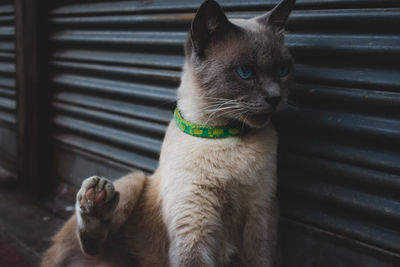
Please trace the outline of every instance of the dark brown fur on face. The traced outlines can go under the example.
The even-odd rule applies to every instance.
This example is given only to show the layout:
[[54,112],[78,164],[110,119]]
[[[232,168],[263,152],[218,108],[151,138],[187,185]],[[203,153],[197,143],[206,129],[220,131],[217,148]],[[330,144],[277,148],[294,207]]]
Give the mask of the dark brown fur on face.
[[[277,109],[276,105],[270,103],[269,99],[276,99],[280,97],[283,101],[287,100],[288,92],[288,86],[291,82],[293,70],[293,59],[284,44],[283,31],[281,27],[270,22],[271,14],[254,19],[250,21],[236,20],[228,21],[223,12],[210,12],[206,9],[196,17],[192,25],[212,25],[209,31],[202,29],[192,30],[191,34],[192,38],[188,38],[185,44],[188,63],[193,70],[193,75],[201,91],[200,97],[204,97],[207,104],[207,99],[214,99],[237,100],[233,103],[242,105],[242,109],[237,109],[230,113],[223,109],[222,115],[215,115],[225,117],[229,120],[239,120],[253,127],[259,127],[269,120],[271,113]],[[235,69],[243,65],[250,67],[254,72],[254,78],[247,80],[241,79]],[[284,77],[280,77],[281,68],[288,68],[288,72]],[[207,40],[200,43],[192,40],[195,35],[204,35],[195,39]],[[209,17],[205,14],[211,14],[219,18]],[[212,10],[217,8],[210,4]],[[206,20],[200,23],[198,20]]]
[[[162,146],[158,169],[149,178],[141,173],[130,174],[113,183],[105,178],[93,176],[86,179],[77,195],[76,213],[53,238],[53,245],[44,255],[41,267],[78,267],[82,266],[111,267],[135,266],[134,260],[144,267],[174,267],[235,266],[270,267],[276,265],[277,231],[279,216],[279,209],[276,197],[276,162],[277,138],[274,128],[268,122],[269,114],[275,110],[277,103],[270,100],[285,97],[292,70],[292,60],[288,51],[283,46],[282,28],[294,4],[295,0],[284,0],[272,11],[263,16],[249,20],[227,20],[219,5],[213,0],[203,2],[194,20],[186,46],[186,61],[181,84],[178,90],[178,106],[185,118],[195,123],[209,122],[210,126],[235,120],[247,125],[252,129],[241,136],[218,139],[197,138],[184,133],[171,121]],[[254,72],[251,80],[238,77],[237,66],[250,66]],[[285,75],[277,75],[283,65],[289,68]]]

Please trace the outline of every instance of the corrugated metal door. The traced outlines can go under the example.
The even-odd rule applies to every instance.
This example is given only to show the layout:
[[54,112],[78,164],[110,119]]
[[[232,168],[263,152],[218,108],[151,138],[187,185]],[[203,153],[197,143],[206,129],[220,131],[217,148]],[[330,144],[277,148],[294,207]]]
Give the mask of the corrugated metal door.
[[400,54],[400,2],[392,2],[392,9],[382,1],[324,1],[338,3],[328,10],[307,10],[295,12],[291,18],[289,29],[294,33],[288,35],[287,42],[296,57],[296,85],[292,88],[291,107],[279,120],[281,136],[280,187],[284,219],[282,232],[286,248],[294,254],[284,259],[288,266],[400,266],[399,254],[400,248]]
[[15,37],[14,22],[14,7],[12,1],[0,1],[0,177],[5,176],[16,176],[17,129],[16,122],[16,92],[15,69],[15,48],[14,41]]
[[[283,266],[398,266],[400,249],[400,156],[399,151],[400,63],[400,3],[395,0],[374,1],[370,0],[298,0],[296,11],[292,13],[288,27],[287,42],[296,59],[296,84],[293,88],[290,107],[277,121],[281,135],[280,168],[280,190],[282,205]],[[150,172],[156,167],[161,141],[168,122],[172,116],[171,107],[175,99],[175,89],[178,85],[183,58],[182,45],[195,10],[202,1],[167,0],[114,2],[65,1],[51,9],[49,20],[52,49],[49,63],[53,71],[49,77],[53,112],[54,177],[59,180],[76,185],[86,176],[97,174],[114,178],[131,169],[141,169]],[[221,1],[231,17],[251,17],[271,8],[277,1]]]
[[184,37],[184,32],[163,32],[155,30],[150,18],[135,15],[127,9],[143,4],[135,2],[106,2],[108,3],[64,6],[52,9],[50,22],[54,31],[50,37],[55,47],[50,63],[54,70],[50,80],[53,93],[52,106],[56,115],[52,119],[55,129],[53,137],[55,142],[55,176],[78,185],[84,177],[96,174],[116,178],[134,168],[150,172],[156,168],[161,143],[167,124],[171,117],[170,108],[175,100],[175,90],[179,82],[182,59],[181,43]]

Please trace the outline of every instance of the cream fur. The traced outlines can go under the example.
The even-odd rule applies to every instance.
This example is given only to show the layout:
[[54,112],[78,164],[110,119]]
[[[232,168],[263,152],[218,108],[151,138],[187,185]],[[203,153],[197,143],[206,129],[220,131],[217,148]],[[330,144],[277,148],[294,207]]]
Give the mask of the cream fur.
[[[262,240],[262,249],[257,256],[269,263],[268,251],[273,244],[269,243],[269,237],[267,233],[275,234],[276,228],[276,218],[270,218],[274,229],[271,229],[267,218],[272,215],[267,213],[275,204],[274,199],[276,187],[275,171],[276,145],[276,136],[272,127],[261,129],[245,138],[233,138],[217,140],[197,139],[182,133],[173,122],[169,128],[163,148],[160,161],[161,177],[161,194],[163,198],[162,210],[164,220],[167,226],[171,245],[169,252],[171,262],[185,261],[187,255],[201,254],[196,256],[203,260],[204,266],[224,266],[229,263],[229,256],[234,250],[243,253],[246,258],[246,251],[250,252],[256,250],[251,244],[241,252],[232,237],[230,231],[237,227],[243,217],[254,218],[256,224],[263,222],[259,227],[245,229],[256,238],[261,233],[266,233],[265,240]],[[226,207],[225,199],[229,199],[233,209],[231,218],[222,218],[220,213]],[[249,266],[271,266],[258,264]],[[181,244],[186,244],[187,248],[182,248]],[[189,266],[176,264],[171,266]]]

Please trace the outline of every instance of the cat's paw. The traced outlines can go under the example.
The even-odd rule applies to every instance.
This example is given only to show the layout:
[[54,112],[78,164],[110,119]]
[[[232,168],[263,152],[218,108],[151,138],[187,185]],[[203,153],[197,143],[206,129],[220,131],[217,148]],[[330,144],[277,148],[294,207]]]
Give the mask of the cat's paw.
[[119,201],[119,192],[115,191],[115,189],[111,181],[105,178],[100,177],[96,176],[92,176],[84,180],[80,189],[77,194],[77,209],[79,206],[79,212],[83,214],[103,220],[107,220],[111,218],[112,214],[116,207]]

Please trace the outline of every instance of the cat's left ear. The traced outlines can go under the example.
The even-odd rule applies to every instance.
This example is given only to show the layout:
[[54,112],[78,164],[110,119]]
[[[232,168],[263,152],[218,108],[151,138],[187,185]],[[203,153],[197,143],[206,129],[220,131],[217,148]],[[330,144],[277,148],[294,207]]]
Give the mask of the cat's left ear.
[[285,25],[290,14],[296,2],[296,0],[282,0],[281,2],[270,11],[263,15],[257,18],[257,21],[260,23],[265,24],[276,27],[279,30],[283,30],[285,27]]
[[212,0],[206,0],[199,8],[192,23],[190,33],[193,46],[195,51],[197,55],[202,55],[212,39],[220,37],[229,30],[229,28],[233,26],[229,21],[224,13],[222,9],[216,1]]

